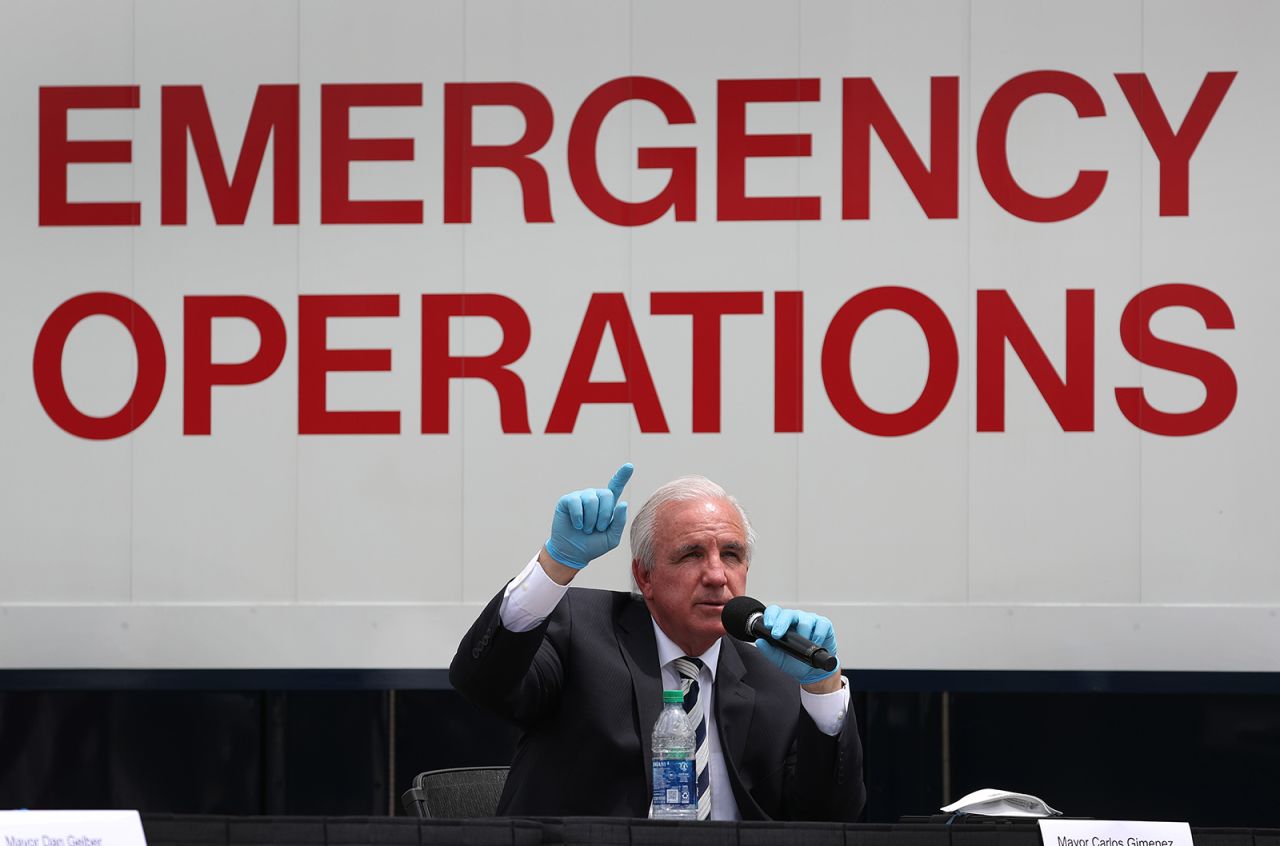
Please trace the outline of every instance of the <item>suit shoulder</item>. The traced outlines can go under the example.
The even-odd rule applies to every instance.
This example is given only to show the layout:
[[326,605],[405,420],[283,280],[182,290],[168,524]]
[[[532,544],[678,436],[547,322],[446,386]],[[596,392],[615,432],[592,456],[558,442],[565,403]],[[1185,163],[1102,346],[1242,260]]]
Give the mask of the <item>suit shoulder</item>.
[[637,603],[643,604],[643,600],[628,592],[612,591],[590,588],[570,587],[564,596],[568,611],[574,615],[604,615],[615,616]]
[[634,599],[633,595],[627,592],[605,590],[593,588],[578,587],[570,586],[565,595],[576,604],[589,605],[599,605],[610,606],[630,601]]

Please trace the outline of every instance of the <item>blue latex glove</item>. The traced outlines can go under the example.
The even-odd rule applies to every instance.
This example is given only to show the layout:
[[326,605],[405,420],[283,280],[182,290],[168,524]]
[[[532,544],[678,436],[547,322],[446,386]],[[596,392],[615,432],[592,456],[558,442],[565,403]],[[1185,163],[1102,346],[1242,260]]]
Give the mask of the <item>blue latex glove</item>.
[[[790,630],[824,648],[833,656],[837,656],[837,646],[832,623],[828,618],[808,612],[781,608],[776,605],[770,605],[765,608],[762,622],[771,629],[772,637],[779,638]],[[795,678],[803,685],[820,681],[840,671],[839,665],[831,671],[817,669],[790,655],[761,637],[754,642],[762,654],[782,670]]]
[[582,569],[592,560],[618,547],[626,520],[628,503],[620,501],[620,496],[634,469],[632,464],[626,463],[616,472],[606,488],[601,489],[589,488],[566,494],[559,499],[554,513],[550,536],[545,545],[548,554],[558,562],[575,569]]

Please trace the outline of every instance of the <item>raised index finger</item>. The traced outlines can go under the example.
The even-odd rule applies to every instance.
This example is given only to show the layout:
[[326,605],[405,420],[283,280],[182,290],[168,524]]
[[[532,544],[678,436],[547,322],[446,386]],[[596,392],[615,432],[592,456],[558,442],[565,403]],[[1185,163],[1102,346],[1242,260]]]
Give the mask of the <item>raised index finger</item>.
[[634,466],[628,462],[621,466],[613,476],[608,485],[608,489],[614,494],[615,501],[620,500],[623,489],[631,477],[634,471]]

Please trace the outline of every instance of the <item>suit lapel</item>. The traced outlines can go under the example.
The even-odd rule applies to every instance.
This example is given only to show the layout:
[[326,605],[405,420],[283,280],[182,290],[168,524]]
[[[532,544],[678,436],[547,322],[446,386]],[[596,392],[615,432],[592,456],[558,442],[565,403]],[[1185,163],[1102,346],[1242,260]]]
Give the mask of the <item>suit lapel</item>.
[[652,731],[661,709],[662,685],[652,621],[643,600],[634,600],[628,604],[618,620],[618,641],[632,679],[641,745],[644,784],[649,784],[651,779]]
[[725,637],[722,642],[716,677],[716,701],[717,723],[729,760],[729,771],[736,771],[744,756],[754,711],[755,691],[743,681],[745,669],[736,644],[731,638]]

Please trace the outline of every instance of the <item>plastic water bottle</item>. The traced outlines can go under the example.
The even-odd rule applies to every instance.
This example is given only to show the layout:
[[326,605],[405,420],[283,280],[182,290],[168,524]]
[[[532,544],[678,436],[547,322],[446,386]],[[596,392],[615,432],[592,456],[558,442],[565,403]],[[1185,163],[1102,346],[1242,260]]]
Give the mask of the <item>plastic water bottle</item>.
[[683,692],[677,690],[663,692],[664,707],[654,727],[652,738],[652,763],[653,789],[651,817],[657,819],[698,819],[698,803],[696,765],[696,731],[683,708]]

